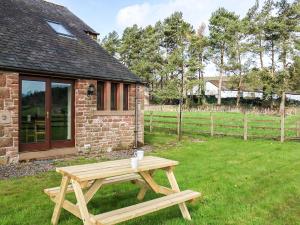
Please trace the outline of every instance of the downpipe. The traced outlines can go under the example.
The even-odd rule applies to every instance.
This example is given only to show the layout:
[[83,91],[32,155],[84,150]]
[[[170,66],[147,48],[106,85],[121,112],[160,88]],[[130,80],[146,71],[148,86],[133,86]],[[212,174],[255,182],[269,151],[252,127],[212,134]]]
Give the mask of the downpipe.
[[138,147],[138,124],[139,126],[138,122],[138,118],[139,114],[138,109],[138,89],[139,87],[136,83],[135,86],[135,128],[134,133],[135,137],[134,144],[134,149],[137,149]]

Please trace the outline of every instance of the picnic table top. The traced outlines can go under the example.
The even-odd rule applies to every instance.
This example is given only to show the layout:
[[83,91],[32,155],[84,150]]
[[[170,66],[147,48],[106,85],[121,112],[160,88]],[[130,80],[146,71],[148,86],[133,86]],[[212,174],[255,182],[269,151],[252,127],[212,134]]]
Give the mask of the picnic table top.
[[131,159],[124,159],[120,160],[108,161],[97,163],[88,164],[63,167],[58,168],[55,170],[63,175],[71,177],[71,178],[80,182],[111,177],[116,176],[132,173],[134,173],[158,169],[170,167],[178,165],[178,162],[176,161],[163,158],[151,156],[147,156],[140,160],[139,159],[139,164],[137,169],[131,169]]

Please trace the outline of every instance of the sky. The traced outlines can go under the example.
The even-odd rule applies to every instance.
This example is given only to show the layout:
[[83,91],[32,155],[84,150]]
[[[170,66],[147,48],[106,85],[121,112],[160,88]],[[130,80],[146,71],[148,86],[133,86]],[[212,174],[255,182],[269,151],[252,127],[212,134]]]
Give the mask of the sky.
[[255,0],[47,0],[65,6],[100,34],[101,39],[102,38],[111,31],[116,30],[120,35],[127,26],[137,24],[143,27],[150,24],[155,24],[158,20],[162,20],[167,17],[175,11],[182,11],[185,20],[192,24],[194,27],[198,27],[203,22],[207,24],[211,13],[219,7],[224,7],[229,10],[234,11],[242,16],[244,16],[249,8],[255,3]]

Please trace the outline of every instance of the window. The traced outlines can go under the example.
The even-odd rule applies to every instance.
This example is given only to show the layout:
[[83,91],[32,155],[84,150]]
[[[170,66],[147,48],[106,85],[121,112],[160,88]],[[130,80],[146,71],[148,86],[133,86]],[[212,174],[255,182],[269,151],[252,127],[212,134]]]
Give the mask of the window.
[[67,30],[62,24],[56,22],[48,21],[47,22],[52,29],[58,34],[64,36],[70,37],[74,37],[74,35]]
[[124,84],[123,87],[123,110],[128,110],[129,108],[128,104],[129,100],[128,102],[129,90],[129,84]]
[[116,83],[111,83],[111,110],[117,110],[118,108],[118,84]]
[[123,93],[122,95],[121,90],[120,83],[106,82],[102,81],[98,81],[97,84],[97,110],[100,111],[108,110],[115,111],[120,110],[124,111],[128,111],[129,109],[129,100],[130,84],[123,84]]
[[104,110],[104,82],[98,81],[97,86],[97,110]]

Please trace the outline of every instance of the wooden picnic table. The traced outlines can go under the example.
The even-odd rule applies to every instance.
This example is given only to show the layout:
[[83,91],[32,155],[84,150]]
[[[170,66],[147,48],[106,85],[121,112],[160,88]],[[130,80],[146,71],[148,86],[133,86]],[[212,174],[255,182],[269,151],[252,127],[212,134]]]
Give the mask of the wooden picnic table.
[[[112,225],[178,204],[183,217],[186,219],[191,220],[189,212],[186,206],[185,202],[193,200],[199,197],[200,193],[188,190],[181,192],[178,185],[173,172],[173,168],[178,165],[177,161],[170,160],[163,158],[148,156],[140,160],[138,169],[131,169],[130,159],[117,160],[97,163],[57,168],[56,171],[62,175],[62,181],[60,187],[50,188],[43,190],[55,204],[51,223],[57,225],[62,209],[63,208],[82,220],[84,225]],[[99,189],[104,185],[123,182],[130,181],[140,187],[137,198],[142,201],[148,189],[166,196],[120,209],[115,210],[97,215],[92,215],[88,210],[87,205]],[[165,170],[168,179],[170,184],[171,188],[162,186],[156,183],[153,178],[154,172],[160,169]],[[65,199],[66,193],[74,192],[76,197],[77,203],[75,204]]]

